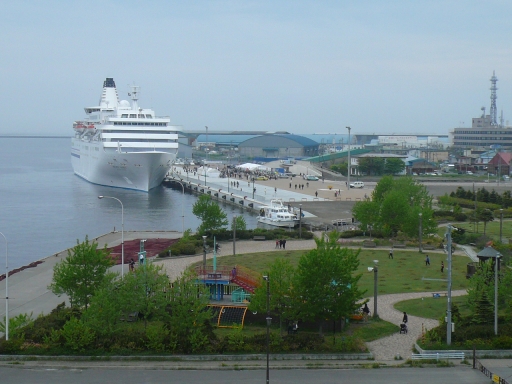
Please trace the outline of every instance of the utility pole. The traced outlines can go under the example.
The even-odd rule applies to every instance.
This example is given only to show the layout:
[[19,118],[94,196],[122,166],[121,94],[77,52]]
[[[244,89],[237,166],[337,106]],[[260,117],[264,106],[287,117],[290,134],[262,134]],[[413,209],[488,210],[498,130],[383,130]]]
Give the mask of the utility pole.
[[452,275],[452,239],[451,237],[452,227],[450,223],[447,227],[446,237],[447,239],[447,257],[448,255],[447,266],[448,277],[447,281],[448,285],[447,300],[447,345],[451,345],[452,320],[451,311],[451,297]]
[[350,134],[351,128],[347,126],[346,128],[348,129],[348,164],[347,169],[347,190],[351,189],[350,188],[350,179],[351,167],[350,148],[351,141],[350,138]]
[[237,216],[233,216],[233,225],[232,223],[233,229],[233,256],[237,255],[236,254],[236,222]]

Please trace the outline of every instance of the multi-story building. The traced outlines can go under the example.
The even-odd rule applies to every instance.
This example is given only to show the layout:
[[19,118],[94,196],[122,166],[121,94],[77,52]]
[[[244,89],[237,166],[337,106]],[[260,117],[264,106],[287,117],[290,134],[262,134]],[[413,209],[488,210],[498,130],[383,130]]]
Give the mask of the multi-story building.
[[485,113],[485,107],[480,108],[483,112],[481,116],[472,119],[472,127],[461,127],[455,128],[451,133],[453,146],[460,148],[476,148],[480,147],[489,148],[512,148],[512,126],[505,126],[503,122],[503,114],[501,115],[500,122],[497,121],[496,94],[497,87],[496,86],[497,78],[494,73],[491,79],[491,103],[490,112],[487,116]]

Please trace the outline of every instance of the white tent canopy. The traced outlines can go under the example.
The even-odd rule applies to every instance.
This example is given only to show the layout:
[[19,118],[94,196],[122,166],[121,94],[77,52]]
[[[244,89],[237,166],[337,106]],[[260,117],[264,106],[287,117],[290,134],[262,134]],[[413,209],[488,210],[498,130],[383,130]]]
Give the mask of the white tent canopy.
[[246,170],[253,171],[255,170],[270,171],[270,168],[267,167],[263,165],[252,163],[243,163],[245,164],[237,165],[236,168]]

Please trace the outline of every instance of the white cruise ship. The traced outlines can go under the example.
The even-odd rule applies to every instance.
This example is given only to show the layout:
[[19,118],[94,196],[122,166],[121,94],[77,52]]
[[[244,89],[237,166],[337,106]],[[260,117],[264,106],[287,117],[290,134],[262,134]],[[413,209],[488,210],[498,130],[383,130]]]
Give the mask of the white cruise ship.
[[130,94],[132,102],[125,100],[120,101],[113,78],[108,78],[104,81],[103,89],[98,106],[84,108],[87,116],[81,121],[75,121],[73,125],[75,135],[72,140],[72,149],[71,156],[73,169],[75,174],[94,184],[144,191],[148,191],[161,183],[176,157],[178,149],[178,133],[181,127],[169,125],[170,117],[157,117],[152,109],[140,109],[137,103],[139,87],[133,85]]

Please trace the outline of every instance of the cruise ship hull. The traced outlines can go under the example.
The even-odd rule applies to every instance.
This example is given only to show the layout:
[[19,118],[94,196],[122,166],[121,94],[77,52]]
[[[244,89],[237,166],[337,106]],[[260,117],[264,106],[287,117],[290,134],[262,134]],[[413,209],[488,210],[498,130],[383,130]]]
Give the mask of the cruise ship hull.
[[161,184],[176,156],[172,153],[159,151],[135,152],[119,152],[112,148],[104,148],[100,142],[96,143],[83,141],[78,138],[73,138],[71,156],[73,169],[75,174],[92,183],[107,186],[143,191],[147,191]]

